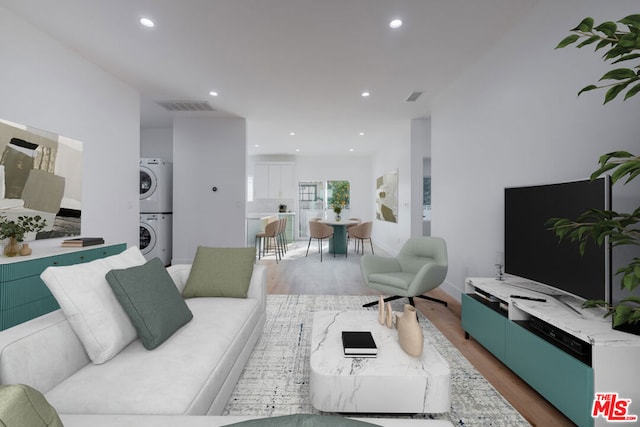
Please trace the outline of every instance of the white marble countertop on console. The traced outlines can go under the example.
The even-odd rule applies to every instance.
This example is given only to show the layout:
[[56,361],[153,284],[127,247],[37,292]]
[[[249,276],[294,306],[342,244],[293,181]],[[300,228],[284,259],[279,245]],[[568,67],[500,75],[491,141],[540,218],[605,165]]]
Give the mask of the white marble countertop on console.
[[31,243],[34,242],[25,242],[29,243],[33,254],[25,256],[18,255],[14,257],[7,257],[3,255],[0,255],[0,264],[8,264],[16,262],[26,261],[71,253],[86,250],[94,249],[111,246],[118,243],[107,243],[99,245],[95,245],[82,247],[73,247],[73,248],[57,246],[37,246]]
[[[559,290],[524,279],[505,275],[503,282],[493,278],[467,278],[467,284],[482,290],[509,304],[509,318],[513,320],[522,320],[528,315],[538,318],[571,334],[595,346],[638,346],[640,342],[640,336],[618,331],[612,329],[610,317],[604,318],[605,310],[601,308],[583,309],[580,305],[586,300],[568,295],[561,299],[577,311],[571,309],[550,294],[563,294]],[[511,298],[511,295],[519,295],[546,299],[546,302],[542,302]],[[521,317],[523,312],[525,317]]]

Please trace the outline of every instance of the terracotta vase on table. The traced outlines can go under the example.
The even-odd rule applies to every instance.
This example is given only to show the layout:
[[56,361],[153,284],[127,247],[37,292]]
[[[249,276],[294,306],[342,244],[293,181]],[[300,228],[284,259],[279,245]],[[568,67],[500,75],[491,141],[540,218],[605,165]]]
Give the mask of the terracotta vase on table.
[[417,318],[417,313],[415,308],[409,304],[404,304],[404,312],[396,317],[396,325],[398,332],[398,339],[401,347],[409,356],[418,357],[422,354],[424,336],[420,325]]

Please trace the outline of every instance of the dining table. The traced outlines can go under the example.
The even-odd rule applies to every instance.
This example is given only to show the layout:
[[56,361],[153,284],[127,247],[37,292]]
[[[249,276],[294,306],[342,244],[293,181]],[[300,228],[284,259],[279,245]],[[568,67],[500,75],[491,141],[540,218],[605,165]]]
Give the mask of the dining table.
[[336,220],[324,219],[319,221],[319,222],[333,227],[334,231],[333,239],[329,239],[329,251],[338,254],[345,254],[347,250],[347,227],[350,225],[355,225],[360,223],[360,221],[347,219],[345,220]]

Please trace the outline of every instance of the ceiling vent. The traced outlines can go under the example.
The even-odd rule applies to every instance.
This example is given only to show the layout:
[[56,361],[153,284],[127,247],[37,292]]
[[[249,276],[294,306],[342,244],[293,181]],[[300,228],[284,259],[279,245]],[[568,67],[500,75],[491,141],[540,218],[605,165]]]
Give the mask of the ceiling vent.
[[407,97],[406,102],[414,102],[424,93],[421,91],[414,91]]
[[157,103],[168,111],[175,112],[206,112],[215,111],[213,107],[209,103],[205,101],[159,101]]

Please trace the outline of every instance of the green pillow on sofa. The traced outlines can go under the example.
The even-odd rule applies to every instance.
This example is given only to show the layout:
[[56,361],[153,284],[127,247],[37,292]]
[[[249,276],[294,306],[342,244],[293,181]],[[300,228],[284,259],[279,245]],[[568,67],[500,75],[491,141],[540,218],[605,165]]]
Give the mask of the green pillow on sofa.
[[63,425],[55,409],[51,406],[40,392],[28,386],[20,384],[0,385],[0,425],[10,427],[62,427]]
[[191,320],[193,316],[179,292],[175,284],[159,258],[155,258],[142,265],[123,269],[115,269],[108,272],[106,278],[116,297],[131,320],[145,348],[149,350],[154,349],[165,341],[178,329]]
[[344,418],[339,416],[327,415],[303,414],[290,415],[250,420],[242,422],[227,425],[227,427],[233,426],[252,427],[324,427],[360,427],[377,425],[361,421]]
[[199,246],[183,293],[184,298],[201,297],[223,297],[246,298],[253,270],[255,259],[255,248],[214,248]]

